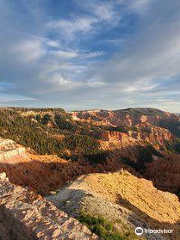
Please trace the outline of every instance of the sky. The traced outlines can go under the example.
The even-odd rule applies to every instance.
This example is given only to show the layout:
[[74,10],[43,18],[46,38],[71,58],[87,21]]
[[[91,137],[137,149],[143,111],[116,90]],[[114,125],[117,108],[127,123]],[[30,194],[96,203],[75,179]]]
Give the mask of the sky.
[[67,0],[0,0],[0,106],[41,107],[61,107],[67,110],[98,109],[119,109],[133,107],[151,107],[173,112],[180,112],[180,0],[166,0]]

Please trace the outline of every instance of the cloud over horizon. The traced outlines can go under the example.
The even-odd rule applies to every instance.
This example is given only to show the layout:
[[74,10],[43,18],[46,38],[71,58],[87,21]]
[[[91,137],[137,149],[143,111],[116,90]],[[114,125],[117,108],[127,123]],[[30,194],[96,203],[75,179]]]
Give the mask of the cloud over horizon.
[[104,1],[100,0],[58,1],[43,0],[37,1],[19,0],[15,2],[8,0],[1,0],[0,5],[0,44],[1,48],[0,59],[0,104],[10,106],[64,107],[68,110],[96,108],[111,109],[117,109],[129,107],[153,107],[179,113],[180,103],[180,33],[179,29],[180,17],[178,11],[180,4],[178,0],[171,2],[167,0],[118,0]]

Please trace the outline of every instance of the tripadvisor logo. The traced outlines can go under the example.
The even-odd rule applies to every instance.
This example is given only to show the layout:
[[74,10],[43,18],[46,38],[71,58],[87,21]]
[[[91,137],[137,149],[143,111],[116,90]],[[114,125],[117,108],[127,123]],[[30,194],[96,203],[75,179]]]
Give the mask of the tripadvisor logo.
[[143,234],[143,228],[139,227],[138,226],[135,230],[135,234],[139,236]]
[[135,230],[135,234],[139,236],[143,234],[143,233],[148,234],[152,234],[163,233],[170,234],[168,233],[173,233],[173,230],[171,229],[154,229],[154,230],[147,228],[149,229],[144,228],[144,229],[140,227],[137,227]]

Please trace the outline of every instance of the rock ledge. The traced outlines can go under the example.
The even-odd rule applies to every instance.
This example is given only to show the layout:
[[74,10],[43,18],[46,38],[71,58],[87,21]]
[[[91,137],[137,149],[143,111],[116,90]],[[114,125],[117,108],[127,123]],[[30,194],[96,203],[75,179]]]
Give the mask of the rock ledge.
[[43,198],[31,192],[24,188],[10,184],[4,173],[0,173],[0,233],[1,239],[6,240],[37,240],[35,239],[52,240],[58,239],[65,240],[97,240],[98,238],[96,235],[92,234],[90,230],[86,227],[81,224],[75,219],[70,217],[65,213],[59,210],[49,202]]

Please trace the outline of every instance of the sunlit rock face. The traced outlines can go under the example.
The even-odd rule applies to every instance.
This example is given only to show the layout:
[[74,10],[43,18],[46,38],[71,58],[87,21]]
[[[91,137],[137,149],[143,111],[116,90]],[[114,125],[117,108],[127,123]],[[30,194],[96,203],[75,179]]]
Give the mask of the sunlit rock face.
[[69,239],[76,240],[76,239],[83,240],[95,240],[99,238],[88,230],[88,229],[73,218],[70,217],[65,213],[59,210],[49,202],[37,195],[31,192],[24,188],[10,184],[7,177],[5,173],[1,173],[0,176],[0,219],[0,233],[1,239],[6,240],[18,239],[19,240],[35,240],[39,239],[44,240],[44,239],[51,240],[60,239],[65,240]]

